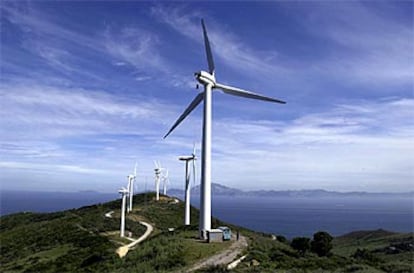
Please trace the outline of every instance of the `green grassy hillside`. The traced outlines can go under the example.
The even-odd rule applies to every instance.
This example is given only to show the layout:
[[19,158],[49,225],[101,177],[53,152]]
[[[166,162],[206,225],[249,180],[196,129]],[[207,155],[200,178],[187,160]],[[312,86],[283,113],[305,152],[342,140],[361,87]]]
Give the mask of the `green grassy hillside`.
[[[168,272],[188,266],[200,259],[209,256],[227,247],[228,243],[205,244],[197,239],[197,226],[183,227],[184,207],[183,202],[175,203],[173,198],[162,197],[160,202],[154,202],[154,194],[141,194],[134,197],[134,213],[127,214],[126,225],[126,234],[132,232],[132,238],[138,238],[145,232],[146,228],[138,223],[142,220],[153,225],[154,230],[149,239],[138,245],[137,249],[130,251],[124,259],[119,258],[115,251],[120,246],[131,242],[127,240],[119,238],[119,232],[120,200],[56,213],[21,213],[1,217],[0,238],[1,245],[0,272]],[[192,219],[195,223],[198,218],[198,211],[192,207]],[[105,212],[114,211],[111,218],[105,217]],[[176,228],[172,234],[167,228]],[[221,223],[214,219],[215,225]]]
[[[233,272],[281,272],[291,273],[300,272],[353,272],[366,273],[371,272],[404,273],[409,273],[414,272],[414,246],[413,233],[404,234],[391,232],[382,230],[375,231],[360,231],[354,232],[335,238],[332,242],[332,249],[328,255],[323,257],[319,257],[310,251],[300,254],[289,245],[290,242],[284,240],[278,241],[266,236],[257,234],[252,235],[247,257]],[[218,270],[216,269],[211,269],[210,273]]]
[[[134,211],[127,216],[126,224],[127,234],[131,231],[133,239],[140,237],[147,229],[138,222],[145,221],[154,226],[154,230],[150,237],[132,250],[122,260],[116,253],[117,248],[130,242],[119,237],[120,200],[56,213],[20,213],[1,217],[0,232],[1,251],[0,264],[0,272],[181,272],[201,259],[208,257],[229,247],[232,242],[207,244],[197,239],[197,224],[187,227],[182,226],[184,214],[184,202],[177,203],[171,198],[163,196],[159,202],[154,202],[154,194],[139,194],[134,197]],[[238,230],[249,239],[249,247],[242,253],[246,258],[233,272],[396,272],[413,272],[413,234],[399,234],[381,230],[355,232],[336,238],[332,241],[332,248],[328,255],[320,257],[311,251],[299,252],[290,246],[290,242],[279,235],[275,241],[269,234],[258,233],[213,219],[213,227],[226,224],[234,230]],[[199,270],[198,272],[228,272],[225,267],[217,266]],[[198,211],[192,207],[192,220],[195,224],[198,219]],[[105,212],[114,211],[111,218],[105,217]],[[173,233],[167,230],[174,227]]]

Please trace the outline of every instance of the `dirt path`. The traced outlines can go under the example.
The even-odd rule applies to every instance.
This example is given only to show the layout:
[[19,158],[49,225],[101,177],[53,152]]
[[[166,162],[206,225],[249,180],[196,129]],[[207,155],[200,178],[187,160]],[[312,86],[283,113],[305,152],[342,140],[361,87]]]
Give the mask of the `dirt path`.
[[119,247],[116,251],[120,258],[124,257],[128,252],[131,248],[132,249],[138,244],[143,241],[152,233],[153,229],[152,225],[149,224],[145,222],[140,221],[139,223],[142,225],[146,226],[147,228],[146,232],[139,238],[131,243],[130,244]]
[[198,262],[190,268],[185,271],[187,272],[192,272],[203,267],[209,266],[220,265],[224,264],[227,265],[231,263],[247,246],[247,241],[245,237],[241,235],[238,241],[236,239],[233,243],[229,248],[215,255],[208,257],[208,258]]

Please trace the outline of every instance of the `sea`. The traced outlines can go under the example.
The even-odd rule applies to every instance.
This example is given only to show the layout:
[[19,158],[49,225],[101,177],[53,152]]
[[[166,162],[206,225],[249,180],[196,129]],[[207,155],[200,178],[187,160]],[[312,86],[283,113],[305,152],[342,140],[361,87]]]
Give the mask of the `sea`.
[[[282,235],[288,238],[303,236],[311,237],[317,231],[326,231],[335,236],[358,230],[368,230],[383,229],[398,232],[414,232],[414,200],[409,197],[364,197],[360,196],[350,197],[326,197],[322,198],[274,197],[233,196],[213,196],[212,205],[212,214],[223,221],[248,228],[256,231]],[[109,201],[120,197],[116,194],[89,192],[66,193],[58,192],[28,192],[2,191],[0,211],[2,216],[19,212],[54,212]],[[199,198],[194,197],[191,204],[199,208]]]

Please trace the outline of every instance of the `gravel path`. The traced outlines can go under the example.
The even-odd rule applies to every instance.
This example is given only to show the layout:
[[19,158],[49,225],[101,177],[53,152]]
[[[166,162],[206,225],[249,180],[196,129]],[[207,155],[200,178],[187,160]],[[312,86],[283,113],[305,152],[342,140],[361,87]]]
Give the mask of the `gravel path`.
[[227,265],[231,263],[247,246],[247,241],[245,237],[241,235],[238,241],[236,239],[233,243],[228,249],[224,250],[221,252],[206,259],[202,260],[198,262],[190,268],[185,271],[187,272],[192,272],[203,267],[209,266],[220,265]]
[[137,244],[143,241],[150,235],[153,230],[153,226],[145,222],[140,221],[139,223],[142,225],[146,226],[147,228],[146,232],[139,238],[131,243],[127,245],[119,247],[116,251],[120,258],[124,257],[128,252],[129,250],[134,248]]

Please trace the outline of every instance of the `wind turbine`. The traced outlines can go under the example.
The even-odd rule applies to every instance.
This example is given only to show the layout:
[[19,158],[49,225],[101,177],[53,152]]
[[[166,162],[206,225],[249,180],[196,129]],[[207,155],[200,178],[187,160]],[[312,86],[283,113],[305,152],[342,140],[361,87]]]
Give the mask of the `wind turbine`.
[[126,202],[126,198],[129,192],[126,188],[122,187],[119,191],[119,192],[121,195],[122,200],[121,209],[121,218],[120,233],[120,237],[124,237],[125,227],[125,212]]
[[165,169],[165,171],[163,175],[162,174],[163,188],[163,194],[166,195],[167,195],[167,186],[169,182],[169,173],[168,169]]
[[156,199],[158,202],[159,198],[159,191],[161,176],[163,168],[161,166],[160,162],[154,161],[155,167],[154,172],[155,170],[155,177],[156,195]]
[[132,211],[133,203],[133,199],[134,183],[136,179],[136,175],[137,163],[136,161],[134,169],[134,174],[129,174],[131,175],[127,176],[128,180],[129,202],[129,206],[127,210],[128,212]]
[[192,161],[193,169],[193,179],[195,182],[195,162],[196,158],[195,153],[195,145],[191,156],[180,156],[178,160],[185,161],[185,210],[184,225],[190,225],[190,191],[191,193],[190,180],[191,170],[189,169],[189,165],[190,161]]
[[207,239],[207,233],[211,228],[211,132],[212,110],[212,91],[215,89],[219,89],[227,94],[253,99],[261,100],[271,102],[284,104],[285,102],[277,99],[261,95],[253,92],[230,86],[218,83],[215,77],[215,68],[211,49],[205,25],[203,20],[201,20],[208,66],[208,71],[202,71],[194,73],[195,78],[200,84],[204,86],[204,91],[200,92],[193,100],[173,125],[164,137],[165,138],[204,100],[203,127],[202,143],[201,178],[200,205],[200,218],[199,227],[200,237],[203,239]]

